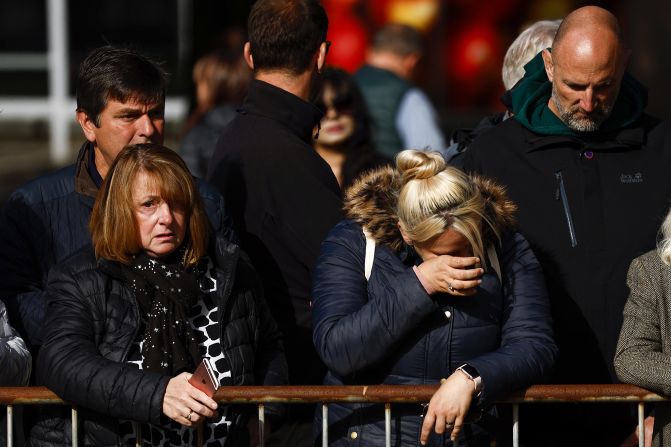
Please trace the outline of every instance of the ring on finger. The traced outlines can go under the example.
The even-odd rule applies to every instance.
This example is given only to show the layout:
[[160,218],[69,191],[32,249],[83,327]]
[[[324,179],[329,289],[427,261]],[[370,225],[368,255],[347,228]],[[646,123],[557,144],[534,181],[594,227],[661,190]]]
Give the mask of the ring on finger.
[[449,283],[448,281],[448,289],[450,292],[454,292],[455,290],[455,289],[450,281]]
[[452,430],[454,427],[454,422],[449,422],[447,423],[446,424],[446,429],[448,430]]
[[193,414],[194,410],[192,409],[191,408],[188,414],[187,413],[186,419],[190,422],[191,422],[191,418]]

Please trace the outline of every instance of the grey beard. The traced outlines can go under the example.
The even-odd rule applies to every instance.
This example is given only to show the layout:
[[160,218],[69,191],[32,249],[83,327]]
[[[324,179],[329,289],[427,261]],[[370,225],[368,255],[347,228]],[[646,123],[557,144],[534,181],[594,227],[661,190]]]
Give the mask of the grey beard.
[[605,107],[594,110],[593,117],[587,117],[581,118],[577,117],[577,110],[564,109],[557,97],[554,87],[553,86],[552,99],[559,113],[561,120],[572,130],[579,132],[593,132],[598,130],[600,126],[608,117],[611,111],[611,107]]

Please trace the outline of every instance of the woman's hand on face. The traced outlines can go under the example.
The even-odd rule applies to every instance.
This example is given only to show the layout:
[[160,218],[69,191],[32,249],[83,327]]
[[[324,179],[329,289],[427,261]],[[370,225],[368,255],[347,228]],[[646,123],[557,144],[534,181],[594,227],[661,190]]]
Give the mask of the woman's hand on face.
[[191,385],[188,381],[192,374],[184,372],[169,380],[164,396],[163,403],[163,413],[168,417],[185,426],[191,426],[196,424],[204,417],[212,417],[217,407],[217,403],[201,391]]
[[481,268],[475,266],[481,261],[476,257],[458,257],[447,255],[439,255],[426,260],[416,267],[416,271],[421,282],[429,294],[440,292],[447,293],[456,296],[470,296],[475,294],[477,286],[482,282],[481,278],[485,271]]
[[420,437],[420,441],[422,445],[426,444],[431,431],[435,426],[435,432],[440,435],[447,430],[451,430],[450,436],[453,441],[457,439],[458,435],[461,430],[475,392],[475,387],[473,381],[469,379],[461,372],[455,371],[440,387],[432,397],[425,415]]

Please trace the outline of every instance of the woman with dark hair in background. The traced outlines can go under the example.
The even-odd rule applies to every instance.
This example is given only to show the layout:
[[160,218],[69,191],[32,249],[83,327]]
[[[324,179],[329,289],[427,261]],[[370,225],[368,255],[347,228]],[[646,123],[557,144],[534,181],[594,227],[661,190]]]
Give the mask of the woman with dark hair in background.
[[316,105],[325,112],[313,144],[319,154],[330,166],[341,188],[345,190],[360,173],[390,162],[392,162],[376,152],[371,137],[371,131],[372,122],[369,116],[362,94],[351,76],[343,70],[337,68],[329,67],[324,70],[322,77],[323,87]]
[[[258,277],[237,246],[212,234],[199,194],[185,164],[175,152],[158,144],[126,146],[118,155],[97,196],[90,222],[93,246],[54,268],[50,274],[47,292],[47,316],[37,370],[39,382],[80,408],[80,434],[84,445],[156,445],[167,446],[192,445],[196,432],[190,428],[204,420],[203,433],[206,445],[232,445],[247,437],[246,416],[229,407],[221,408],[208,395],[191,385],[189,379],[202,358],[209,358],[216,385],[286,384],[287,372],[280,335],[264,301]],[[49,419],[41,421],[43,438],[34,442],[60,445],[71,443],[70,423]]]

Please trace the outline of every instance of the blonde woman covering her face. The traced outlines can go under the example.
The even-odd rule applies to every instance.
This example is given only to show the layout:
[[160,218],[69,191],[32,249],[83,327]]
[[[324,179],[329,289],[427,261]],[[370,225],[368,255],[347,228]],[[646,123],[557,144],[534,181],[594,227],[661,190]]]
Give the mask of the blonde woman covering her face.
[[[424,412],[417,405],[393,405],[392,445],[408,446],[420,443],[435,446],[449,445],[458,438],[461,445],[489,445],[493,437],[486,425],[475,422],[482,414],[493,417],[492,400],[542,379],[552,366],[556,354],[545,288],[538,262],[526,242],[512,227],[514,207],[503,190],[491,181],[472,177],[446,164],[440,154],[408,150],[396,157],[396,168],[383,168],[360,177],[346,193],[345,208],[347,219],[335,226],[323,244],[313,283],[314,344],[329,370],[324,383],[332,385],[353,384],[442,384]],[[384,412],[377,406],[333,404],[329,409],[329,435],[333,445],[345,445],[355,432],[363,447],[384,444]],[[366,245],[364,228],[376,243],[371,274],[366,279],[364,266]],[[321,427],[320,411],[315,426]]]

